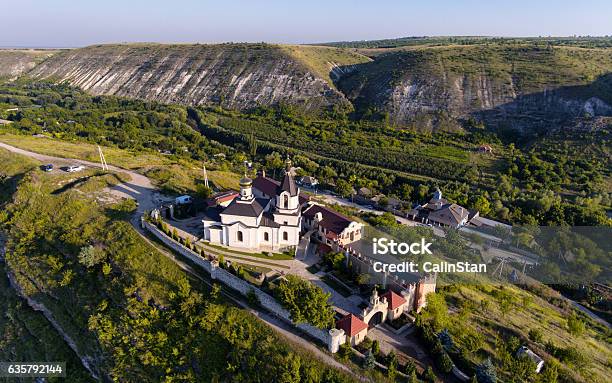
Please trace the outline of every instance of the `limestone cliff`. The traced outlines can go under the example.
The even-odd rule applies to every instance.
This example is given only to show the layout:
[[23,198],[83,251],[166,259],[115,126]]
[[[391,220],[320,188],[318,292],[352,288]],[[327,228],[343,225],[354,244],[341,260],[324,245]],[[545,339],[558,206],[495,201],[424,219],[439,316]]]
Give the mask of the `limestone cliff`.
[[31,69],[39,62],[55,53],[55,51],[49,50],[10,49],[0,50],[0,78],[7,78],[12,80]]
[[[146,44],[100,45],[60,52],[43,61],[27,73],[29,77],[69,83],[96,95],[105,94],[192,105],[219,105],[226,108],[245,110],[262,105],[267,106],[286,104],[314,112],[331,109],[349,111],[355,109],[358,116],[371,115],[387,116],[392,123],[421,129],[456,128],[458,120],[471,118],[484,121],[487,126],[522,130],[559,125],[577,117],[612,115],[612,49],[530,44],[492,44],[425,46],[371,49],[350,49],[308,46],[284,46],[265,44],[177,45]],[[15,64],[11,73],[17,74],[32,66],[31,62],[20,60],[25,64]]]
[[461,117],[476,116],[494,124],[504,124],[519,128],[543,119],[552,121],[586,114],[605,115],[612,113],[612,85],[607,73],[612,72],[612,49],[559,48],[528,46],[447,46],[437,47],[362,51],[376,58],[371,62],[359,65],[357,70],[339,80],[338,86],[363,114],[370,108],[388,114],[390,119],[397,124],[434,124],[440,116]]
[[99,45],[63,52],[42,63],[29,72],[29,76],[39,79],[48,79],[60,82],[66,81],[93,94],[106,94],[146,99],[169,103],[180,103],[192,105],[220,105],[224,107],[244,110],[261,105],[292,104],[307,110],[320,110],[335,105],[349,108],[350,104],[343,95],[334,88],[330,81],[317,75],[305,64],[277,46],[264,44],[178,45],[131,44],[127,45]]

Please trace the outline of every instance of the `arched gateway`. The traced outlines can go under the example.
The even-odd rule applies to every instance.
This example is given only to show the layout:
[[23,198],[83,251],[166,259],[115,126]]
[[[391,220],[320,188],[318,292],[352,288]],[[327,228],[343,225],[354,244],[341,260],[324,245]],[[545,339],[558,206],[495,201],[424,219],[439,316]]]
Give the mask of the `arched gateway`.
[[363,310],[361,315],[364,322],[367,323],[369,328],[375,327],[377,325],[383,322],[387,319],[388,309],[388,305],[386,300],[384,297],[381,301],[375,288],[370,299],[368,307]]

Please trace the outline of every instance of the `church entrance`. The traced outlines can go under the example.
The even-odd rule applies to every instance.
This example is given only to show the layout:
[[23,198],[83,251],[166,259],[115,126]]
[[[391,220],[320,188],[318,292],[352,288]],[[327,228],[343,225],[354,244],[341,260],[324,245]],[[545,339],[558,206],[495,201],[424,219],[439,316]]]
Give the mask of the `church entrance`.
[[379,324],[383,321],[383,313],[379,311],[380,312],[376,312],[370,319],[368,323],[368,328],[370,329],[377,326]]

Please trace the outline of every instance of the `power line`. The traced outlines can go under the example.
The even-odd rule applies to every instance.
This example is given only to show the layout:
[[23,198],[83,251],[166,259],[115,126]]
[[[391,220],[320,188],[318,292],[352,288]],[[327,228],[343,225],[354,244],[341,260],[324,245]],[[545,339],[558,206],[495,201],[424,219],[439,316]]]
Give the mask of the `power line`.
[[109,169],[103,153],[101,148],[99,145],[97,146],[100,158],[101,165],[103,170],[108,171]]

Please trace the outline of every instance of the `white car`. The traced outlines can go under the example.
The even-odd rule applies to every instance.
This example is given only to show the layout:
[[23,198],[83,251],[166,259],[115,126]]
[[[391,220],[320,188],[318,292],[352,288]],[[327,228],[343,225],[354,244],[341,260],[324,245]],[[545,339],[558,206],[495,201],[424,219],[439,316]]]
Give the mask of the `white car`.
[[67,172],[76,172],[84,170],[84,166],[80,165],[70,165],[72,166],[68,166],[66,169]]

